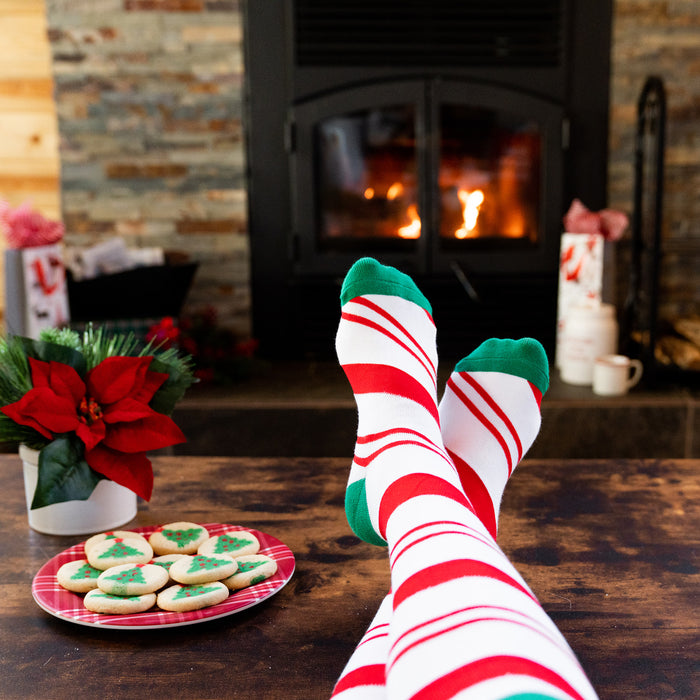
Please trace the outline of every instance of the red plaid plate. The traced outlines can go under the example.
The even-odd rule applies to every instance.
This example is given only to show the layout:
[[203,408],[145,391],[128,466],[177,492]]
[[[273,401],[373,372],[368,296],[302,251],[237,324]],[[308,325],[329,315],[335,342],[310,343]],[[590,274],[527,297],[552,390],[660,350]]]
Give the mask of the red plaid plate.
[[[242,611],[260,603],[278,592],[291,579],[295,566],[294,555],[288,547],[271,535],[249,528],[218,523],[204,524],[211,537],[231,530],[247,530],[257,537],[261,546],[259,553],[269,556],[277,562],[278,570],[273,576],[259,583],[231,593],[226,600],[214,606],[194,611],[181,613],[165,611],[155,608],[141,613],[125,615],[113,615],[89,612],[83,605],[83,596],[63,589],[56,581],[57,571],[64,563],[84,558],[84,542],[74,545],[55,556],[42,566],[33,579],[32,592],[35,601],[43,610],[56,617],[74,623],[89,626],[119,629],[136,627],[143,629],[189,625],[226,616]],[[131,529],[148,537],[158,526]]]

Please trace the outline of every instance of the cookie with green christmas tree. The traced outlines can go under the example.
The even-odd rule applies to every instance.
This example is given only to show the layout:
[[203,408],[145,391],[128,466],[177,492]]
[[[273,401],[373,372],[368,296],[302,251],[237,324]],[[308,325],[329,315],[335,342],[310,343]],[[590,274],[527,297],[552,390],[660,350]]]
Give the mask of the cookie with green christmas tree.
[[147,564],[153,557],[153,550],[149,543],[141,537],[118,537],[116,538],[108,538],[94,544],[87,553],[87,559],[91,566],[101,570],[105,570],[113,566],[121,564]]
[[[154,557],[150,563],[159,566],[169,573],[169,570],[173,563],[182,558],[189,555],[177,554],[167,554]],[[169,583],[175,583],[174,579],[169,576]]]
[[170,577],[181,584],[198,584],[225,579],[235,573],[238,569],[238,561],[226,553],[212,556],[201,555],[187,556],[172,564],[169,571]]
[[141,595],[148,593],[155,592],[168,583],[169,573],[163,568],[154,564],[131,564],[127,563],[111,567],[100,574],[96,584],[104,592],[124,596]]
[[159,555],[170,554],[195,554],[202,543],[209,538],[209,534],[205,527],[188,521],[178,521],[161,526],[150,535],[148,540],[155,554]]
[[231,530],[209,538],[199,546],[197,553],[201,555],[210,555],[229,554],[235,558],[245,555],[256,554],[260,548],[260,543],[256,536],[251,532],[242,530]]
[[79,559],[81,560],[70,561],[63,564],[59,567],[56,576],[58,584],[66,590],[76,593],[85,593],[98,587],[97,580],[102,571],[90,565],[86,559]]
[[156,599],[156,593],[148,593],[143,595],[121,596],[107,593],[98,588],[88,592],[84,599],[84,607],[92,612],[108,614],[130,614],[144,612],[154,606]]
[[145,537],[138,533],[130,531],[118,530],[113,531],[107,531],[96,534],[87,539],[84,544],[84,550],[86,555],[93,546],[107,539],[126,538],[134,538],[146,541]]
[[185,612],[196,610],[215,605],[227,599],[230,591],[222,582],[215,581],[210,583],[186,585],[176,584],[165,589],[157,595],[157,604],[162,610],[178,612]]
[[238,565],[238,571],[222,581],[230,590],[235,591],[261,582],[274,575],[277,570],[277,564],[275,560],[265,555],[257,554],[240,556],[235,559]]

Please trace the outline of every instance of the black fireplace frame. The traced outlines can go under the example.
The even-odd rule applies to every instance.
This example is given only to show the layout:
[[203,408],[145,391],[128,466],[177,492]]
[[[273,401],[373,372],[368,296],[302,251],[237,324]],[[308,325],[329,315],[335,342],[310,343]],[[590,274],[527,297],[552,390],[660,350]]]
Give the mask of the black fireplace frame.
[[[542,221],[547,233],[542,244],[524,254],[517,269],[494,250],[442,256],[426,238],[420,244],[431,248],[417,256],[388,251],[377,255],[383,262],[395,265],[414,276],[434,303],[436,320],[443,329],[442,351],[456,356],[487,335],[535,335],[550,349],[554,346],[558,249],[561,216],[574,196],[594,210],[606,206],[608,110],[612,0],[550,0],[561,8],[561,35],[559,60],[519,66],[460,58],[462,65],[377,65],[370,60],[358,70],[356,65],[300,65],[295,47],[294,4],[291,0],[250,0],[244,4],[246,131],[253,330],[264,356],[331,356],[338,313],[338,290],[344,272],[359,254],[336,253],[320,258],[309,248],[312,239],[299,230],[299,222],[308,221],[307,212],[298,212],[299,188],[308,187],[308,163],[299,165],[298,152],[309,132],[299,128],[299,116],[313,104],[333,99],[333,91],[339,83],[360,90],[383,90],[392,82],[423,82],[430,89],[472,91],[480,102],[489,102],[489,94],[509,94],[529,105],[548,105],[545,133],[550,154],[559,149],[561,158],[546,157],[543,197],[548,205]],[[422,4],[440,11],[435,2]]]

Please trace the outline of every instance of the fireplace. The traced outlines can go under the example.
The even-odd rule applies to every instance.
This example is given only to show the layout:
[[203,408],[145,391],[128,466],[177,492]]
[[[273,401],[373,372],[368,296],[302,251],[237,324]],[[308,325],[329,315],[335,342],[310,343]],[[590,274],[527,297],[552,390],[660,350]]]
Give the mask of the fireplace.
[[575,196],[592,208],[605,206],[610,21],[611,3],[563,0],[467,2],[431,2],[268,0],[246,3],[245,24],[248,109],[249,202],[254,330],[264,354],[331,356],[338,313],[339,283],[354,259],[369,254],[414,276],[433,304],[441,353],[457,357],[488,336],[535,336],[551,350],[555,333],[557,269],[561,215]]

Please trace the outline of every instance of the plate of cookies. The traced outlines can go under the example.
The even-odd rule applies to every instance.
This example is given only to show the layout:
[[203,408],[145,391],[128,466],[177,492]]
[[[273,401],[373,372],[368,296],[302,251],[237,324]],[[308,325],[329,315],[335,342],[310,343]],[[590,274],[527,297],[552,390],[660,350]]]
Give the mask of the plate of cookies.
[[32,584],[32,594],[36,603],[52,616],[81,625],[120,629],[136,627],[142,629],[189,625],[238,613],[260,603],[278,592],[289,580],[294,572],[295,560],[291,549],[269,534],[240,526],[220,523],[201,524],[178,520],[164,525],[100,533],[65,550],[51,559],[37,572]]

